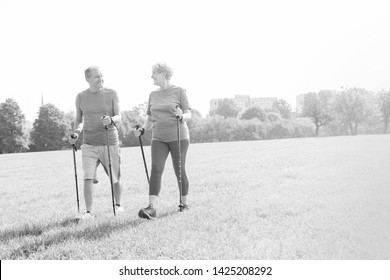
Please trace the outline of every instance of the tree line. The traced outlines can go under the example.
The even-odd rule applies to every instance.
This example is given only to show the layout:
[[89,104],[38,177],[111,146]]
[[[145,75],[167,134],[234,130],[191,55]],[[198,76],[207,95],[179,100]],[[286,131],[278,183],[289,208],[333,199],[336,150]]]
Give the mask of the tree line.
[[340,92],[331,91],[327,90],[323,90],[317,93],[312,92],[305,95],[302,115],[311,119],[316,129],[316,135],[319,135],[320,128],[324,127],[325,133],[332,135],[347,134],[355,135],[361,133],[367,134],[378,133],[387,133],[390,120],[390,90],[383,90],[377,93],[371,92],[361,88],[347,88]]
[[[390,90],[385,90],[375,93],[359,88],[348,88],[341,91],[322,90],[318,92],[311,92],[304,95],[303,105],[300,113],[293,112],[289,103],[282,99],[278,99],[270,108],[251,107],[242,112],[232,99],[222,99],[216,108],[204,117],[196,109],[192,109],[192,117],[188,124],[192,143],[275,139],[301,137],[347,135],[387,133],[390,120]],[[40,107],[37,117],[34,121],[32,129],[27,129],[25,117],[18,104],[14,99],[8,98],[0,106],[0,153],[11,153],[33,151],[46,151],[70,149],[67,139],[69,134],[73,129],[75,114],[73,110],[65,114],[53,104],[47,104]],[[121,111],[122,121],[118,125],[120,142],[123,147],[138,146],[139,142],[132,131],[136,124],[142,125],[146,118],[146,111],[147,103],[142,103],[130,110]],[[151,132],[147,131],[143,137],[143,145],[151,145]],[[80,147],[82,136],[76,144]]]

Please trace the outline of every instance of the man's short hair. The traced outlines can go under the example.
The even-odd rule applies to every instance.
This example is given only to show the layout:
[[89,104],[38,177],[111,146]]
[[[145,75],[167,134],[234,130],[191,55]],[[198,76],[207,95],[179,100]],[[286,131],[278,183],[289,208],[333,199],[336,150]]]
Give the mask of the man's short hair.
[[91,71],[94,70],[99,70],[101,69],[97,66],[92,66],[88,67],[84,72],[85,76],[86,79],[90,78],[91,74]]

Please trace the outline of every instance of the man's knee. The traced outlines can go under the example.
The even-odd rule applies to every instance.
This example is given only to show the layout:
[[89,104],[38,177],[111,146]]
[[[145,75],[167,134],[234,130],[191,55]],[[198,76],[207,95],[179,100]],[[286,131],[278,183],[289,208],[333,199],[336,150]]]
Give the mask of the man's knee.
[[92,186],[94,182],[94,179],[84,179],[84,185],[87,186]]

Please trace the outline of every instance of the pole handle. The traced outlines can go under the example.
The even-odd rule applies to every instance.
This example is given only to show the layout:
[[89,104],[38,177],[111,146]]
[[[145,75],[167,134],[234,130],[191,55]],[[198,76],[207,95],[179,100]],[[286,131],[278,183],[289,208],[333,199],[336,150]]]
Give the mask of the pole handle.
[[[176,110],[179,109],[179,105],[176,105],[175,109],[176,107]],[[181,118],[179,116],[175,116],[177,117],[175,118],[179,120]]]

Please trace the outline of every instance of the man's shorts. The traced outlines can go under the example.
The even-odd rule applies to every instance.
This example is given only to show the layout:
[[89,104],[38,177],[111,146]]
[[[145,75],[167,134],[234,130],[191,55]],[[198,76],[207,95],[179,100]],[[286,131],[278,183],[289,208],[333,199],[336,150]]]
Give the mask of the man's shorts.
[[[97,182],[96,173],[97,168],[101,162],[107,175],[109,176],[109,166],[107,146],[94,146],[86,144],[81,145],[82,155],[82,162],[84,174],[84,180],[90,179]],[[120,150],[119,146],[109,146],[110,150],[111,169],[112,175],[112,180],[115,185],[120,179],[120,160],[121,162],[120,154]]]

